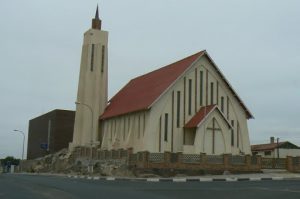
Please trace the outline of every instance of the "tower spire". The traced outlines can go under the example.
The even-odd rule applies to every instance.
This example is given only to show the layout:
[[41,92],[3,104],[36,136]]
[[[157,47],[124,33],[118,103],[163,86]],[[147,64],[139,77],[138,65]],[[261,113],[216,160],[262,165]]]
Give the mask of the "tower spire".
[[99,17],[99,12],[98,5],[97,3],[96,14],[95,12],[95,17],[96,18],[92,19],[92,29],[96,29],[101,30],[101,26],[102,22]]
[[95,19],[99,19],[99,14],[98,7],[98,3],[97,5],[95,17]]

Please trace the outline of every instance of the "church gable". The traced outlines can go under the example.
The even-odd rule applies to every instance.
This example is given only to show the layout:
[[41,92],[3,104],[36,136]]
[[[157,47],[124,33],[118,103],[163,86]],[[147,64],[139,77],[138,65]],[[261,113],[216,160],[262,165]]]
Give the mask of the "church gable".
[[169,87],[189,66],[201,56],[204,54],[204,50],[174,63],[159,69],[133,79],[126,85],[109,101],[109,104],[100,119],[105,119],[137,111],[149,109],[151,106]]
[[[149,109],[156,102],[178,81],[186,74],[188,77],[188,72],[196,62],[198,62],[201,58],[206,57],[208,61],[212,66],[214,71],[227,89],[231,92],[233,97],[238,101],[244,111],[247,118],[253,118],[253,116],[238,96],[224,76],[206,52],[207,51],[200,51],[200,52],[159,69],[133,79],[118,92],[110,101],[104,112],[100,117],[101,120],[133,112]],[[201,65],[199,69],[199,75],[195,69],[195,79],[199,78],[198,82],[194,82],[195,86],[194,91],[197,92],[197,89],[202,89],[198,92],[202,92],[202,96],[199,96],[199,106],[211,104],[219,104],[219,100],[222,106],[226,106],[224,97],[219,99],[218,84],[220,82],[213,82],[209,81],[211,85],[205,85],[204,79],[213,79],[210,72],[208,72],[206,68]],[[215,96],[208,96],[208,92],[215,93]],[[189,78],[185,84],[192,84]],[[216,87],[214,91],[210,91],[214,87]],[[223,93],[221,89],[219,93]]]

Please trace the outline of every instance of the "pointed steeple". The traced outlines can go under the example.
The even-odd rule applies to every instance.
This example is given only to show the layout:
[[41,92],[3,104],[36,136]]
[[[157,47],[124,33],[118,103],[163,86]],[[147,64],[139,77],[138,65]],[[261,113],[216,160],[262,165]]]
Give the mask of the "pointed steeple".
[[92,29],[96,29],[101,30],[101,26],[102,22],[99,17],[99,12],[98,5],[97,5],[95,17],[96,18],[92,19]]
[[95,17],[95,19],[99,19],[99,14],[98,7],[98,3],[97,5]]

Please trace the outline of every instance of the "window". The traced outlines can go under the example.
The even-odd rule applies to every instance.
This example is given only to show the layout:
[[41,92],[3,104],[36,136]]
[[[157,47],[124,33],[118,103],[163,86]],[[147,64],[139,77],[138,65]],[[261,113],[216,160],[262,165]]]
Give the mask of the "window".
[[164,136],[164,141],[168,141],[168,113],[166,113],[165,116],[165,121]]
[[232,129],[231,132],[231,146],[234,146],[234,120],[231,120]]
[[192,81],[193,80],[189,79],[188,92],[188,114],[191,115],[192,105]]
[[141,122],[140,117],[140,115],[138,115],[138,140],[140,137],[140,132],[141,130],[140,125],[140,120]]
[[230,100],[229,102],[229,97],[227,95],[227,120],[229,120],[229,106]]
[[211,92],[211,105],[214,104],[214,84],[215,83],[211,82],[211,90],[210,88]]
[[101,72],[105,71],[104,70],[105,58],[105,47],[106,46],[102,45],[102,53],[101,66]]
[[224,97],[222,95],[221,100],[221,110],[223,114],[224,112]]
[[162,123],[162,118],[160,115],[159,122],[159,152],[161,152],[161,135],[162,131],[161,133],[162,129],[161,131]]
[[123,117],[123,140],[125,140],[126,134],[126,117]]
[[270,156],[271,155],[271,151],[265,151],[264,154],[266,156]]
[[90,66],[90,70],[93,71],[94,63],[94,52],[95,44],[92,44],[91,55],[91,60],[90,64],[91,62]]
[[128,125],[127,129],[128,127],[128,133],[130,129],[130,116],[128,116]]
[[110,123],[110,138],[112,141],[113,135],[113,120],[111,120]]
[[144,113],[143,116],[143,135],[144,137],[146,123],[146,113]]
[[115,118],[114,123],[114,129],[113,136],[116,137],[117,131],[117,122]]
[[203,104],[203,71],[200,71],[200,106],[204,105]]
[[177,124],[177,128],[181,127],[180,126],[180,102],[181,104],[180,99],[180,91],[177,91],[177,122],[176,120]]
[[237,122],[237,147],[239,147],[240,131],[240,126],[238,120]]

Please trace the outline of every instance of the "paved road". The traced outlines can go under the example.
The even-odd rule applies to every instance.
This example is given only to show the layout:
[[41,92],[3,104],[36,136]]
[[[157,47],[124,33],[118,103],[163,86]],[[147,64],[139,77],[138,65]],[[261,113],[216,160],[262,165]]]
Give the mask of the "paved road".
[[237,198],[250,199],[266,199],[270,198],[275,199],[287,199],[300,199],[300,181],[263,181],[253,182],[249,181],[233,182],[161,182],[139,182],[117,181],[85,180],[87,179],[73,179],[65,177],[20,175],[0,174],[0,199],[46,199],[50,198],[59,199],[77,199],[82,198],[87,199],[92,198],[111,199],[120,198],[141,199],[170,198],[174,199],[179,198],[188,199],[205,198],[214,199],[212,198],[224,199],[228,198],[233,199]]

